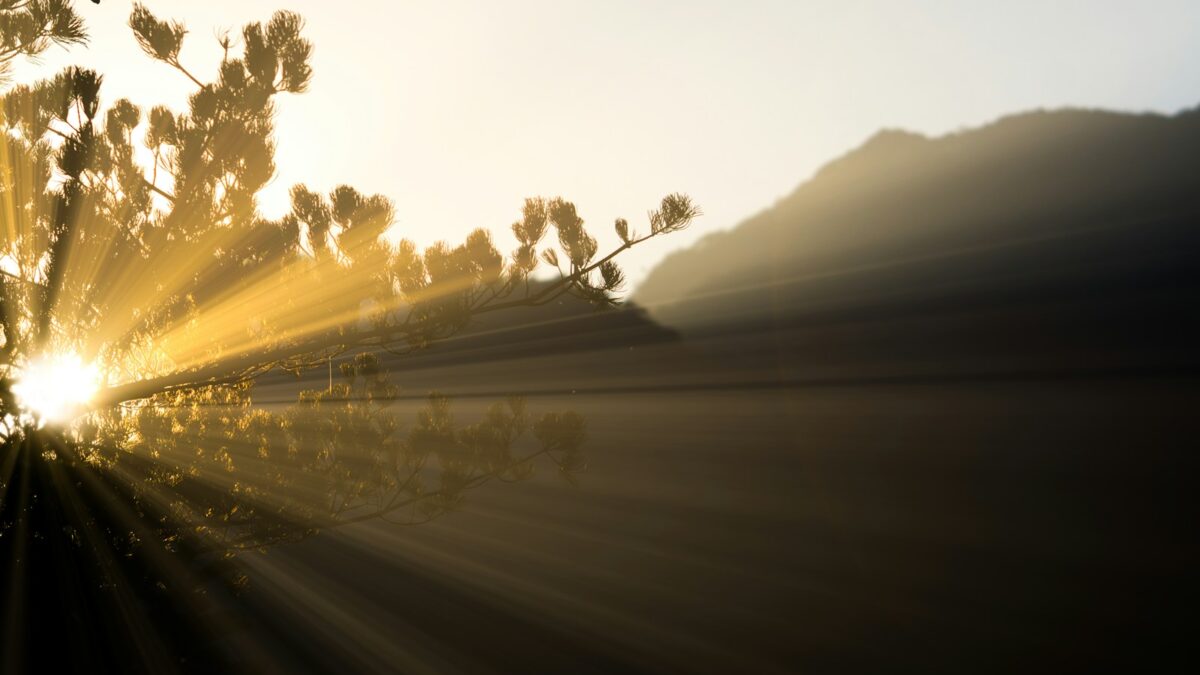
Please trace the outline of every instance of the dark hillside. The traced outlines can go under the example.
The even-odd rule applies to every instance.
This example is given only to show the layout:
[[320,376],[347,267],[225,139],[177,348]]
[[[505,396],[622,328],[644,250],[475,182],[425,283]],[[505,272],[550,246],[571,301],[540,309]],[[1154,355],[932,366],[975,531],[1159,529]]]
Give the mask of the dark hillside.
[[747,354],[770,359],[769,367],[822,372],[846,363],[878,374],[975,370],[1012,372],[1061,370],[1195,368],[1195,302],[1200,296],[1200,226],[1200,112],[1190,111],[1171,117],[1073,110],[1015,115],[978,129],[933,139],[900,132],[882,132],[855,151],[832,163],[774,207],[663,262],[635,296],[659,319],[692,335],[724,335],[739,345],[724,354],[735,359]]

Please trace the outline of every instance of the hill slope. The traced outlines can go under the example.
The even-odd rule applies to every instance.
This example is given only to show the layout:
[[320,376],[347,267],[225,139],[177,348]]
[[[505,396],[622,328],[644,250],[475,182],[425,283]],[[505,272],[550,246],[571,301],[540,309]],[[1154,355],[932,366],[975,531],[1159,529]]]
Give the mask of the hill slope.
[[1093,364],[1151,360],[1177,364],[1191,356],[1195,325],[1188,308],[1200,289],[1196,251],[1200,251],[1200,110],[1169,116],[1066,110],[1009,116],[985,127],[933,139],[898,131],[882,131],[858,149],[833,162],[777,204],[730,231],[711,235],[691,249],[670,256],[653,272],[634,297],[658,319],[691,335],[721,333],[769,335],[781,359],[805,358],[860,341],[878,356],[899,345],[910,360],[919,351],[969,350],[973,358],[1036,353],[1043,362],[1090,353]]
[[640,304],[661,311],[666,303],[734,289],[784,284],[821,273],[845,273],[850,266],[899,262],[903,258],[951,253],[965,248],[1107,227],[1170,212],[1194,209],[1200,202],[1200,111],[1189,111],[1172,117],[1067,110],[1014,115],[982,128],[933,139],[901,131],[882,131],[852,152],[832,162],[787,197],[732,230],[711,235],[692,248],[669,256],[645,281],[634,296]]

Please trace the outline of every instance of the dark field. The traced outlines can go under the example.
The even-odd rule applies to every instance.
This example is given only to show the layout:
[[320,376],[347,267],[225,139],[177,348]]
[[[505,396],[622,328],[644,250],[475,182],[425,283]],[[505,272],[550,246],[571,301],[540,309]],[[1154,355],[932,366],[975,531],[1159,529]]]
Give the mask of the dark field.
[[[645,347],[637,359],[598,351],[437,370],[441,382],[499,380],[500,374],[576,372],[577,392],[533,396],[533,409],[572,408],[589,418],[589,468],[576,488],[550,474],[516,485],[490,484],[471,493],[462,511],[420,527],[362,526],[249,558],[252,582],[228,639],[231,648],[272,635],[271,661],[289,653],[291,669],[510,672],[837,672],[1071,670],[1089,666],[1167,662],[1187,645],[1186,613],[1194,598],[1180,586],[1195,558],[1189,487],[1196,462],[1190,437],[1197,400],[1191,379],[1138,371],[1122,374],[1077,370],[1068,376],[938,374],[937,364],[914,368],[841,368],[839,376],[799,385],[787,367],[712,368],[705,348]],[[459,398],[462,420],[491,396]],[[546,390],[532,377],[527,389]]]

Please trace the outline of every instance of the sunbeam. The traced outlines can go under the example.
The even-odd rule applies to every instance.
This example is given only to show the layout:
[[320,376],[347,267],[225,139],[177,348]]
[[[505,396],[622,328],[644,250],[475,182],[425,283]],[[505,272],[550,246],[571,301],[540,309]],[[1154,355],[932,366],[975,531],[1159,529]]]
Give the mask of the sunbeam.
[[86,409],[101,386],[98,367],[94,364],[84,363],[81,357],[74,353],[59,353],[40,356],[14,372],[11,388],[21,410],[33,415],[41,423],[55,423],[69,420],[82,410]]
[[[604,253],[571,203],[561,199],[528,199],[511,229],[521,245],[506,257],[482,228],[455,247],[440,241],[423,249],[396,236],[393,202],[341,184],[325,194],[295,185],[290,213],[272,221],[259,214],[257,196],[274,176],[276,100],[309,88],[311,48],[298,15],[284,11],[244,27],[239,45],[221,40],[222,62],[212,83],[203,83],[181,59],[185,29],[136,3],[128,21],[138,45],[149,58],[196,87],[183,111],[105,99],[102,76],[77,66],[44,81],[8,87],[0,101],[0,183],[5,225],[0,246],[2,448],[6,460],[0,534],[16,588],[4,644],[9,666],[24,668],[23,616],[42,633],[58,616],[32,597],[80,560],[95,559],[71,586],[139,637],[122,648],[101,633],[78,649],[80,655],[128,652],[148,670],[161,673],[190,631],[217,629],[188,615],[190,604],[164,609],[172,596],[200,592],[213,577],[230,590],[245,582],[235,556],[357,523],[422,524],[460,507],[467,493],[492,482],[522,480],[544,465],[567,477],[584,467],[585,420],[573,412],[530,412],[522,398],[501,396],[473,422],[458,422],[449,398],[433,392],[420,407],[403,406],[382,355],[412,355],[462,331],[475,317],[535,308],[566,298],[598,307],[614,306],[624,280],[614,258],[646,240],[681,230],[701,214],[686,196],[672,193],[648,214],[647,231],[639,235],[618,219],[619,245]],[[0,27],[25,26],[0,41],[0,62],[84,39],[81,22],[68,2],[41,0],[0,6]],[[264,377],[315,371],[318,379],[292,391],[286,406],[257,400],[256,386]],[[149,637],[155,612],[167,612],[173,622],[157,640]]]
[[1178,669],[1192,654],[1194,495],[1200,288],[1200,109],[1194,107],[1200,3],[1072,3],[818,2],[291,2],[272,14],[249,2],[161,3],[0,0],[0,673],[579,673],[961,673]]

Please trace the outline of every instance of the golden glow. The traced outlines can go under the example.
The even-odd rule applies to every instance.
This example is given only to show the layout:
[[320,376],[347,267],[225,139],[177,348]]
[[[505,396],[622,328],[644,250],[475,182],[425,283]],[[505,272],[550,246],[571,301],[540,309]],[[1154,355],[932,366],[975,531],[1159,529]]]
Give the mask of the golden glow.
[[79,355],[72,353],[46,355],[32,362],[20,371],[12,390],[21,406],[43,422],[61,422],[69,420],[86,406],[99,389],[100,385],[97,367],[93,364],[84,363]]

